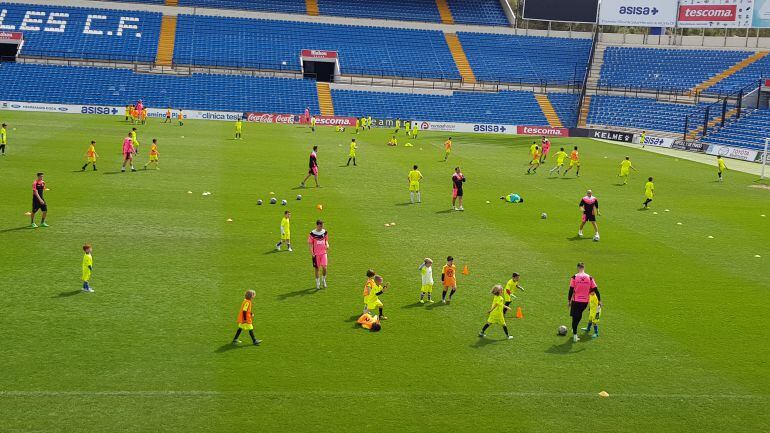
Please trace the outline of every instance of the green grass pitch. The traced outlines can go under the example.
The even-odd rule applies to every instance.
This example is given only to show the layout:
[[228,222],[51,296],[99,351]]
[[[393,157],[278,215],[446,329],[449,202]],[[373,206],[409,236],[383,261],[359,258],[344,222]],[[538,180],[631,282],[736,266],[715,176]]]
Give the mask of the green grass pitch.
[[[752,188],[754,176],[728,171],[726,183],[716,183],[715,167],[585,139],[553,139],[554,147],[579,145],[583,159],[581,178],[548,178],[545,167],[537,175],[525,176],[530,137],[454,134],[455,149],[448,163],[440,162],[445,134],[423,133],[412,148],[384,146],[390,130],[360,133],[358,167],[344,167],[352,134],[293,126],[245,125],[243,141],[234,141],[232,123],[188,121],[182,128],[155,120],[139,129],[143,166],[151,137],[159,138],[161,170],[120,174],[120,145],[129,127],[116,117],[0,112],[0,120],[9,123],[8,155],[0,160],[0,305],[0,432],[210,431],[309,432],[570,431],[769,431],[770,353],[766,323],[770,278],[769,190]],[[600,286],[604,304],[600,338],[574,344],[556,334],[557,326],[569,323],[566,299],[568,280],[577,262],[584,260]],[[500,328],[491,328],[488,339],[478,339],[494,283],[505,282],[513,270],[522,273],[524,319],[507,321],[515,340],[505,342]],[[459,275],[459,289],[451,305],[420,306],[418,265],[423,257],[433,257],[437,281],[444,258],[451,254],[471,275]],[[382,297],[388,319],[378,335],[356,328],[367,267],[381,273],[392,286]],[[306,238],[318,217],[325,219],[331,241],[329,288],[316,294]],[[255,328],[263,346],[230,347],[237,311],[245,289],[255,288]],[[579,218],[578,201],[589,187],[601,200],[601,242],[575,239]],[[36,171],[46,172],[50,228],[27,230],[32,183]],[[93,295],[80,293],[80,246],[86,241],[94,245]],[[459,164],[467,177],[465,212],[450,212],[450,175]],[[306,172],[311,144],[318,144],[322,188],[295,189]],[[283,210],[291,209],[294,252],[273,253]],[[408,206],[407,171],[416,162],[424,174],[422,206]],[[638,169],[628,186],[617,186],[618,164],[628,154]],[[99,172],[79,172],[90,139],[96,139]],[[654,175],[657,195],[649,211],[640,211],[645,177]],[[504,204],[497,198],[513,191],[524,196],[525,204]],[[272,191],[289,206],[255,205]]]

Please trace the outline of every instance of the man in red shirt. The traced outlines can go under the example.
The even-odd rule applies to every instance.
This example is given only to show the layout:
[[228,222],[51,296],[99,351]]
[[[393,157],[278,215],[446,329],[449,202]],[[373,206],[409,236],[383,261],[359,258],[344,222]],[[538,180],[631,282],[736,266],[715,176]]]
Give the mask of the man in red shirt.
[[34,222],[36,211],[41,210],[41,227],[49,227],[45,220],[47,215],[47,205],[43,197],[45,189],[45,182],[43,179],[44,173],[41,172],[37,173],[37,178],[33,183],[32,189],[33,193],[32,202],[31,223],[30,228],[36,228],[39,226]]
[[571,277],[568,298],[568,306],[572,320],[573,342],[580,341],[577,333],[578,327],[584,311],[588,306],[591,291],[595,293],[601,306],[601,297],[593,277],[585,272],[585,266],[582,262],[577,264],[577,273]]

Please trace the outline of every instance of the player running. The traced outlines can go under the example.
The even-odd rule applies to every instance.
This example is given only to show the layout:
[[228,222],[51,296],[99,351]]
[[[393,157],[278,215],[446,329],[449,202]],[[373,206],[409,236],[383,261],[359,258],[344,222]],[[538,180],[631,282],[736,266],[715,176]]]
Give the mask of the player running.
[[572,320],[573,342],[578,342],[580,339],[577,334],[579,324],[582,319],[582,316],[590,301],[590,293],[593,291],[596,295],[598,302],[598,306],[601,307],[601,298],[596,284],[592,276],[585,272],[585,266],[582,262],[577,264],[577,273],[571,277],[568,295],[568,306]]
[[534,143],[531,152],[531,156],[532,158],[530,162],[528,167],[527,174],[536,174],[536,169],[540,166],[541,162],[540,155],[540,148],[536,145]]
[[599,241],[600,237],[596,218],[599,212],[599,206],[598,199],[593,194],[591,190],[588,190],[585,196],[580,200],[579,206],[582,212],[583,212],[582,219],[579,229],[578,236],[582,238],[583,236],[583,228],[587,221],[591,223],[595,231],[593,239],[595,241]]
[[513,336],[509,335],[505,319],[504,312],[510,310],[510,308],[504,304],[503,295],[503,288],[500,284],[493,286],[491,293],[493,296],[492,304],[488,312],[487,322],[478,335],[482,338],[486,337],[485,331],[493,324],[497,324],[501,325],[508,340],[513,339]]
[[446,140],[444,144],[445,152],[444,162],[446,162],[452,150],[452,137],[450,137]]
[[544,136],[542,138],[541,145],[541,149],[540,164],[544,164],[550,151],[551,145],[551,143],[549,139]]
[[346,166],[349,166],[352,159],[352,161],[354,166],[356,166],[356,157],[357,145],[356,140],[357,139],[353,138],[350,144],[349,157]]
[[618,176],[619,177],[623,178],[623,185],[627,185],[630,175],[630,170],[639,171],[631,164],[630,157],[626,156],[624,160],[620,164],[620,172]]
[[723,182],[723,175],[724,173],[727,169],[726,165],[722,156],[720,155],[721,156],[717,156],[718,174],[718,180],[719,182]]
[[553,174],[555,170],[558,176],[559,175],[564,165],[564,162],[567,156],[566,152],[564,152],[564,148],[563,147],[555,154],[556,160],[556,165],[549,171],[549,175]]
[[319,219],[316,222],[316,229],[312,230],[309,235],[308,240],[312,257],[312,262],[315,274],[316,289],[320,290],[322,286],[326,289],[327,285],[326,281],[328,260],[327,253],[329,248],[328,233],[325,229],[323,221]]
[[317,188],[320,187],[318,179],[318,170],[319,172],[317,156],[318,145],[313,146],[311,153],[309,157],[309,169],[308,173],[301,183],[300,186],[301,188],[305,188],[305,182],[313,175],[315,182]]
[[579,177],[580,165],[580,158],[577,145],[570,154],[570,160],[569,167],[564,171],[563,175],[565,175],[574,167],[576,167],[576,177]]
[[506,284],[503,293],[505,305],[506,307],[510,307],[513,299],[517,299],[514,293],[517,288],[523,292],[524,288],[520,284],[520,274],[516,272],[513,272],[511,278]]
[[[455,167],[455,172],[452,177],[453,186],[452,199],[452,205],[451,209],[458,211],[464,211],[463,204],[463,185],[466,181],[465,176],[461,172],[459,167]],[[458,205],[459,203],[459,207],[456,207],[456,201]]]
[[34,222],[36,211],[41,210],[41,222],[40,227],[50,227],[46,222],[47,212],[47,204],[44,198],[44,192],[46,188],[43,178],[45,173],[39,172],[36,179],[33,183],[33,190],[31,220],[30,228],[36,228],[39,226]]
[[97,171],[96,163],[98,156],[95,150],[95,145],[96,141],[92,140],[86,153],[87,162],[82,166],[81,171],[85,171],[88,165],[92,163],[93,171]]
[[238,327],[232,342],[233,345],[237,345],[242,342],[238,339],[243,330],[247,330],[252,340],[253,345],[258,345],[262,342],[256,338],[253,331],[253,322],[252,301],[255,296],[255,290],[248,290],[245,294],[241,307],[238,313],[237,321]]
[[159,170],[159,153],[157,143],[157,139],[153,139],[152,142],[149,154],[149,160],[144,166],[145,171],[150,164],[155,164],[155,170]]
[[652,202],[654,195],[654,188],[653,177],[648,177],[648,181],[645,185],[645,200],[643,203],[643,209],[648,209],[648,205]]
[[126,165],[129,164],[132,172],[135,172],[136,170],[133,163],[133,157],[136,152],[133,146],[133,140],[131,133],[124,139],[122,151],[124,159],[123,164],[121,168],[121,172],[126,172]]
[[418,169],[418,165],[414,165],[412,170],[408,173],[408,181],[410,196],[410,202],[414,205],[415,194],[417,197],[417,204],[421,203],[420,181],[424,178],[422,174]]

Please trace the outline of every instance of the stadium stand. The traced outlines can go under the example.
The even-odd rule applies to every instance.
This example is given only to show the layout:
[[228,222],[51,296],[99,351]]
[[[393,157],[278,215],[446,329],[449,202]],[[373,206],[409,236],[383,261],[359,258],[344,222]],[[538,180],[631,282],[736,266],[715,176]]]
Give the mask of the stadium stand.
[[308,80],[227,75],[194,74],[190,76],[156,75],[135,73],[127,69],[96,68],[5,63],[0,65],[0,72],[4,79],[2,95],[5,99],[13,101],[50,102],[69,104],[103,105],[122,106],[128,101],[142,98],[147,106],[160,108],[170,106],[188,109],[230,111],[261,110],[278,113],[302,113],[307,105],[315,113],[319,112],[315,82]]
[[725,93],[735,92],[747,86],[758,83],[759,79],[770,77],[770,56],[766,56],[725,78],[713,86],[708,88],[707,92],[727,94]]
[[736,147],[740,147],[756,149],[764,149],[764,139],[770,136],[770,109],[763,109],[761,110],[748,111],[739,119],[726,125],[717,131],[706,135],[701,141],[708,144],[713,144]]
[[577,39],[506,35],[459,32],[458,36],[465,50],[468,59],[477,79],[484,81],[500,81],[514,83],[582,83],[590,52],[591,41],[587,39]]
[[[179,0],[179,6],[196,7],[201,7],[217,9],[236,9],[269,12],[304,14],[306,13],[306,4],[304,0]],[[350,2],[351,5],[356,2]]]
[[499,0],[447,0],[450,9],[455,23],[460,24],[469,24],[493,26],[508,26],[509,22],[502,8]]
[[651,89],[687,91],[754,54],[748,51],[671,49],[615,47],[608,47],[605,52],[598,85],[603,87]]
[[320,15],[343,16],[365,18],[382,18],[404,21],[442,22],[435,0],[412,0],[408,1],[392,0],[361,0],[357,1],[343,0],[318,0]]
[[299,53],[303,49],[335,50],[339,52],[342,74],[376,75],[459,80],[460,76],[442,32],[432,31],[352,26],[266,20],[238,19],[204,16],[179,15],[178,20],[174,58],[175,64],[184,64],[290,70],[300,71]]
[[577,106],[580,95],[567,93],[549,93],[548,96],[552,105],[559,117],[563,126],[566,127],[577,127]]
[[1,9],[6,12],[3,22],[3,30],[8,31],[18,30],[23,32],[25,40],[22,54],[28,56],[50,57],[72,59],[110,60],[134,62],[150,62],[155,61],[161,22],[161,14],[146,12],[18,4],[4,3]]
[[[665,103],[649,98],[631,98],[620,96],[593,95],[591,101],[587,123],[589,124],[679,133],[684,133],[685,116],[701,111],[707,104],[703,103],[698,105],[690,104]],[[694,124],[690,127],[694,129],[699,124]]]
[[547,125],[547,121],[536,101],[532,92],[506,91],[495,93],[465,92],[457,91],[452,96],[343,90],[332,90],[335,114],[346,116],[361,116],[365,114],[380,118],[396,118],[437,121],[510,123],[524,125]]

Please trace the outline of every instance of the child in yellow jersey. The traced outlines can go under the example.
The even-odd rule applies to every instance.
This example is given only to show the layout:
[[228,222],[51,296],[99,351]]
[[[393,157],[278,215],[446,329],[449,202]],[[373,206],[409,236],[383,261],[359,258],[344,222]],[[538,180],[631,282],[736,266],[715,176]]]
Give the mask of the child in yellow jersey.
[[630,170],[638,171],[632,164],[629,157],[627,155],[620,165],[620,170],[619,177],[624,178],[623,185],[627,184],[630,174]]
[[172,116],[172,112],[171,107],[168,107],[166,113],[165,119],[163,123],[171,123]]
[[504,313],[511,309],[504,304],[503,292],[503,288],[500,284],[493,286],[491,293],[493,297],[492,304],[488,312],[488,316],[487,321],[478,336],[482,338],[486,337],[486,331],[490,325],[495,324],[501,325],[505,333],[507,339],[512,339],[513,337],[509,335],[505,319]]
[[400,118],[397,118],[395,122],[395,129],[394,134],[398,134],[401,128],[401,122]]
[[5,156],[5,150],[7,143],[7,124],[3,122],[1,126],[0,124],[0,154],[1,156]]
[[649,203],[653,200],[654,194],[654,189],[653,178],[649,176],[648,181],[645,185],[645,197],[646,199],[644,203],[643,201],[643,208],[647,210]]
[[718,180],[719,182],[723,182],[723,175],[724,173],[727,169],[726,165],[722,156],[721,155],[717,157],[718,171]]
[[433,261],[429,258],[425,258],[418,268],[421,274],[421,292],[419,301],[421,304],[425,302],[425,297],[427,294],[427,300],[429,303],[433,303],[432,296],[434,281],[433,277],[432,268]]
[[533,143],[533,147],[531,151],[531,156],[532,158],[530,162],[528,167],[527,174],[536,174],[537,169],[540,165],[540,147]]
[[235,123],[235,139],[242,139],[242,129],[243,123],[241,117],[237,118],[237,119]]
[[559,175],[562,167],[564,166],[565,158],[566,160],[567,156],[566,152],[564,152],[564,148],[563,147],[555,154],[556,160],[556,165],[549,171],[549,175],[554,173],[554,171]]
[[137,137],[137,128],[133,127],[131,133],[130,131],[131,142],[132,140],[132,145],[134,148],[135,154],[139,154],[139,143]]
[[576,167],[576,177],[579,177],[580,165],[580,159],[578,150],[578,146],[574,146],[573,150],[568,157],[570,158],[569,167],[564,171],[563,175],[565,175],[574,167]]
[[420,181],[424,177],[419,170],[417,165],[413,165],[413,170],[411,170],[408,175],[408,181],[410,196],[410,201],[413,205],[415,203],[414,199],[416,194],[417,198],[417,203],[421,203]]
[[510,280],[506,283],[503,294],[505,305],[506,307],[510,307],[510,305],[513,299],[517,299],[514,293],[517,289],[524,291],[524,288],[520,284],[520,273],[513,272]]
[[358,135],[361,127],[361,123],[362,119],[358,118],[356,118],[355,127],[355,133]]
[[98,156],[95,150],[95,141],[92,140],[88,149],[86,153],[87,162],[82,166],[81,171],[85,171],[85,170],[89,164],[92,164],[93,171],[97,171],[96,163]]
[[356,155],[357,145],[355,137],[350,143],[349,158],[347,162],[346,166],[349,166],[352,159],[352,161],[354,166],[356,166]]
[[[316,130],[316,125],[317,121],[316,117],[312,116],[310,120],[311,130],[313,132],[317,131]],[[342,131],[344,131],[344,128],[342,128]]]
[[155,169],[159,171],[159,153],[157,143],[157,139],[153,139],[152,142],[149,154],[149,160],[144,166],[145,171],[149,164],[155,164]]
[[148,110],[147,108],[143,108],[140,114],[141,118],[141,124],[146,124],[148,115]]
[[[451,302],[451,299],[457,289],[456,271],[456,267],[453,262],[453,257],[448,255],[447,259],[447,263],[443,266],[441,278],[443,287],[442,298],[442,303],[447,303]],[[449,300],[446,299],[447,293],[451,288],[451,292],[449,294]]]
[[291,235],[290,224],[291,212],[286,210],[280,224],[280,239],[276,246],[276,250],[280,251],[283,243],[287,244],[288,249],[289,253],[293,251],[291,245]]
[[180,108],[178,111],[178,120],[180,128],[182,126],[183,126],[184,122],[183,124],[184,117],[183,110]]
[[258,345],[262,342],[255,337],[253,329],[253,322],[252,301],[255,296],[255,290],[249,290],[244,294],[244,299],[239,310],[237,320],[238,328],[232,342],[233,345],[237,345],[242,342],[238,339],[242,331],[247,330],[254,345]]
[[418,135],[419,131],[417,122],[415,121],[416,122],[412,122],[412,138],[415,139],[419,136]]
[[131,118],[133,107],[132,105],[127,105],[125,108],[125,121],[129,121]]
[[368,279],[365,285],[363,293],[364,301],[364,313],[366,314],[378,310],[379,314],[378,315],[381,320],[387,320],[387,317],[383,315],[383,304],[378,296],[382,294],[388,287],[387,283],[383,284],[383,278],[380,276],[375,274],[373,270],[369,269],[367,272]]
[[394,146],[394,147],[398,145],[398,144],[397,140],[395,136],[392,136],[390,140],[388,141],[387,145],[390,146]]
[[597,338],[599,335],[598,330],[598,326],[600,319],[602,306],[596,293],[596,289],[590,289],[589,298],[589,303],[588,310],[589,308],[588,322],[586,328],[581,329],[587,333],[591,332],[590,331],[593,324],[594,335],[593,333],[592,338]]
[[94,291],[89,284],[91,278],[93,266],[92,249],[91,245],[85,244],[83,247],[84,254],[82,262],[82,279],[83,283],[82,288],[83,291],[89,293],[93,293]]
[[444,144],[445,150],[445,154],[444,161],[446,162],[452,150],[452,137],[450,137],[446,140]]

